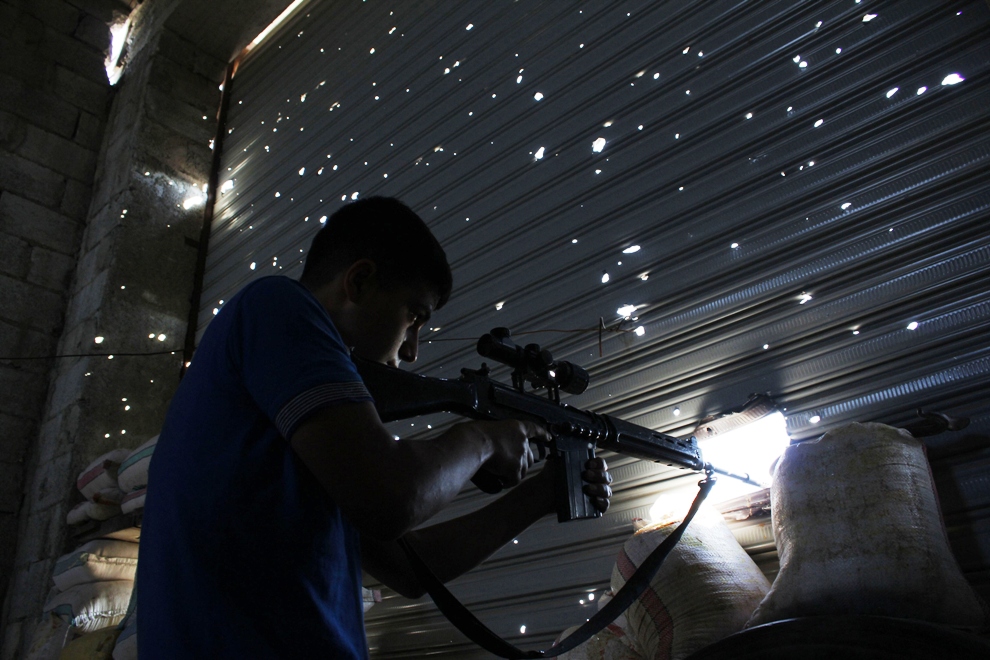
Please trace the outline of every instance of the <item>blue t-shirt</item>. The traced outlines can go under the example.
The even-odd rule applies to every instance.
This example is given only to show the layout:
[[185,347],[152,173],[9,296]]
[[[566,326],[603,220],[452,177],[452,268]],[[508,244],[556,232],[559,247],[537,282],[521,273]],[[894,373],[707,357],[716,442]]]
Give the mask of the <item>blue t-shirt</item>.
[[329,405],[371,400],[340,336],[324,308],[299,282],[283,277],[269,277],[252,282],[230,300],[208,326],[194,359],[171,403],[150,467],[137,579],[139,647],[141,660],[188,658],[367,658],[367,647],[363,623],[359,536],[286,441],[309,415]]

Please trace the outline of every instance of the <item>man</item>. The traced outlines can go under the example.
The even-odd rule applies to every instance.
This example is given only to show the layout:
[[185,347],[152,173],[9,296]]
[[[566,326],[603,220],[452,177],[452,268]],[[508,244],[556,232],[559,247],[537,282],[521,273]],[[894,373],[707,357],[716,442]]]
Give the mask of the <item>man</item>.
[[[140,658],[367,658],[361,595],[361,568],[405,596],[418,597],[423,593],[395,540],[404,536],[444,581],[470,569],[552,509],[552,467],[523,482],[535,459],[529,441],[546,439],[546,431],[535,424],[513,421],[460,423],[431,441],[398,441],[384,427],[349,355],[393,365],[416,361],[420,329],[449,297],[452,279],[445,254],[422,220],[398,200],[372,197],[340,208],[314,238],[300,282],[277,276],[254,281],[231,299],[211,322],[169,409],[150,469],[138,578]],[[447,504],[478,470],[486,470],[514,489],[474,515],[410,532]],[[603,511],[611,494],[604,462],[588,464],[586,491]]]

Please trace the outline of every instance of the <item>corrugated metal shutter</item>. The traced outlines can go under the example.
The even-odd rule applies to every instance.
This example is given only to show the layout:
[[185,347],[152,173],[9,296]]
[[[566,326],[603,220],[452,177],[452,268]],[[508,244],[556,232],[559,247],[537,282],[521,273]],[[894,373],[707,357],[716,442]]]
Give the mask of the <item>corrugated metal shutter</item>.
[[[252,54],[235,77],[200,318],[200,333],[216,308],[251,278],[277,273],[298,277],[303,254],[322,217],[356,195],[395,195],[418,209],[446,248],[455,272],[455,293],[421,351],[418,372],[449,377],[479,362],[471,341],[494,326],[547,331],[528,338],[589,369],[593,386],[569,402],[675,434],[688,434],[699,417],[740,405],[752,392],[768,392],[787,409],[791,437],[806,438],[848,420],[906,421],[921,406],[973,416],[976,432],[990,433],[988,326],[990,322],[990,192],[987,188],[990,12],[984,2],[795,1],[392,3],[351,1],[312,2]],[[560,526],[545,520],[452,587],[495,630],[524,645],[546,645],[558,632],[588,616],[578,597],[607,583],[616,549],[659,491],[695,477],[617,457],[612,464],[620,486],[611,512],[601,521]],[[368,630],[375,657],[419,657],[426,652],[481,658],[426,600],[413,603],[395,597],[368,613]],[[973,475],[959,510],[985,512],[949,529],[968,538],[970,574],[986,576],[990,526],[984,522],[990,488]],[[739,526],[736,533],[772,574],[775,555],[764,525]],[[642,325],[645,334],[606,333],[600,358],[596,325],[617,323],[622,305],[638,306],[624,329]],[[455,504],[454,513],[476,507],[484,497],[470,491]],[[402,424],[409,433],[439,419]]]

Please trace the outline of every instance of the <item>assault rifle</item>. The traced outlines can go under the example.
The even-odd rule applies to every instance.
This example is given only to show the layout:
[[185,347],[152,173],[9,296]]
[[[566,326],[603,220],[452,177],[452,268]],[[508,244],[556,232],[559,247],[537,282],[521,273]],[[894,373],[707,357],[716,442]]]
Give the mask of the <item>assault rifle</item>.
[[[359,372],[374,400],[380,418],[385,422],[438,412],[448,412],[482,420],[517,419],[534,421],[547,428],[550,438],[545,449],[549,459],[558,461],[555,476],[555,503],[559,521],[601,517],[600,513],[583,492],[581,473],[587,460],[594,457],[596,450],[602,449],[700,472],[705,466],[695,438],[677,438],[607,415],[584,410],[560,402],[560,391],[575,394],[583,393],[591,381],[586,371],[573,363],[555,360],[550,352],[533,343],[522,347],[513,343],[508,328],[496,328],[480,338],[477,348],[480,355],[512,367],[512,386],[490,379],[490,370],[486,362],[477,370],[463,369],[459,379],[445,379],[422,376],[365,360],[355,360]],[[500,492],[502,485],[491,473],[479,471],[472,480],[480,489],[490,493]],[[524,390],[528,382],[534,390],[545,390],[545,397]]]

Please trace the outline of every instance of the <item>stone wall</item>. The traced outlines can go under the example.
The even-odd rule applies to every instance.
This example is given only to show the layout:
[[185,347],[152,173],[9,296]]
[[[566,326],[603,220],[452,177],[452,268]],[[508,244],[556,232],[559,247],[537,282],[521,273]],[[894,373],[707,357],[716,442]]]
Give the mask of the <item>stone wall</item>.
[[0,0],[0,291],[0,452],[0,593],[5,593],[16,544],[26,454],[37,434],[52,364],[51,359],[13,360],[4,358],[50,356],[54,353],[61,330],[68,291],[91,196],[91,187],[108,114],[111,92],[103,64],[109,41],[108,25],[114,11],[130,11],[125,2],[73,0]]
[[[114,354],[3,366],[3,375],[33,383],[33,412],[17,415],[18,406],[1,419],[20,435],[16,452],[4,441],[3,459],[20,481],[23,464],[24,484],[1,494],[15,503],[8,516],[18,519],[18,545],[4,604],[1,658],[17,658],[29,643],[49,587],[54,559],[75,545],[64,516],[81,498],[74,488],[75,476],[99,454],[117,447],[135,447],[158,431],[178,379],[203,212],[220,91],[225,64],[163,27],[168,11],[150,12],[175,0],[145,0],[134,14],[161,17],[142,22],[126,70],[115,90],[111,110],[98,117],[104,140],[96,136],[84,168],[77,157],[54,157],[47,167],[19,153],[4,154],[2,180],[24,181],[24,191],[10,194],[11,207],[49,213],[37,226],[40,237],[14,235],[4,207],[3,240],[19,240],[34,250],[42,248],[63,258],[57,266],[35,265],[39,283],[29,282],[33,252],[21,258],[23,275],[5,273],[3,286],[32,287],[14,297],[20,306],[10,312],[13,342],[2,340],[19,354]],[[69,109],[41,113],[63,132],[69,132]],[[31,113],[6,109],[4,100],[0,106],[19,122],[32,123]],[[79,117],[68,136],[54,132],[62,141],[73,142],[82,121]],[[37,184],[34,167],[44,167],[45,184]],[[41,301],[53,309],[44,319],[36,309]],[[62,208],[80,195],[82,199],[70,214]],[[75,98],[59,81],[54,88]],[[60,244],[49,246],[37,242],[44,237]],[[48,154],[52,148],[36,147],[33,153]],[[129,356],[122,354],[154,352],[161,355]],[[0,204],[9,198],[5,189]]]

